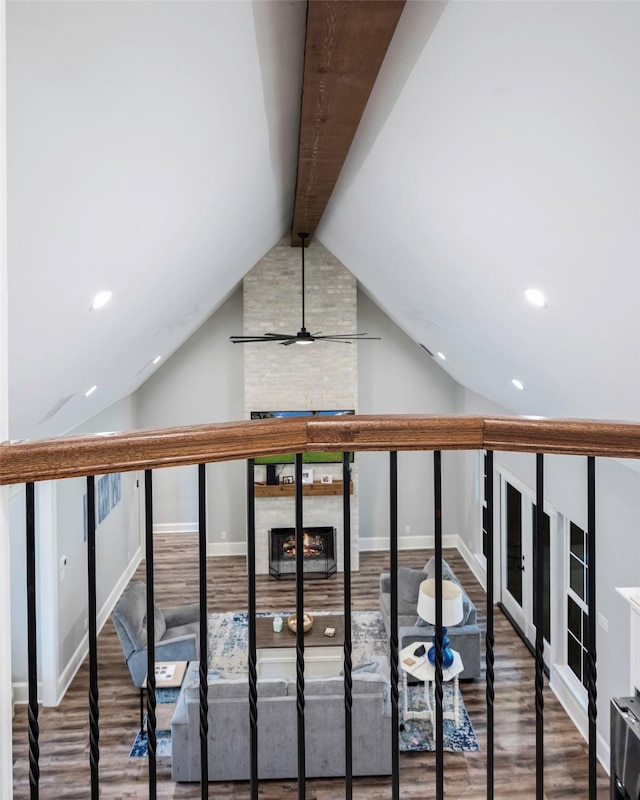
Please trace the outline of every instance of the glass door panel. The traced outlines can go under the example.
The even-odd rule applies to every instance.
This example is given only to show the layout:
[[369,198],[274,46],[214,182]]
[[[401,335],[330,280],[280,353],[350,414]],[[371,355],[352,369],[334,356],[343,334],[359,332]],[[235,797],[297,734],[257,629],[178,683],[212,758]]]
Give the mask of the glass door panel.
[[[550,534],[551,524],[551,517],[545,512],[543,515],[543,632],[544,638],[549,645],[551,642],[551,588],[550,584],[551,578],[551,538]],[[535,594],[537,563],[536,554],[537,532],[537,508],[534,503],[532,506],[532,527],[533,549],[532,557],[533,561],[533,585]]]
[[523,572],[522,509],[522,496],[520,492],[507,482],[506,487],[506,538],[507,560],[507,590],[518,605],[523,606]]
[[526,631],[526,607],[527,603],[526,586],[524,581],[525,555],[527,548],[525,538],[526,532],[523,518],[524,498],[523,493],[506,480],[502,482],[502,522],[501,527],[503,562],[502,571],[502,586],[501,599],[505,609],[522,630]]
[[[518,489],[504,474],[501,479],[501,514],[502,578],[501,601],[504,607],[525,638],[534,646],[536,639],[536,630],[534,622],[534,597],[536,582],[536,543],[537,535],[536,524],[537,512],[533,492],[521,485]],[[543,539],[543,594],[542,598],[544,650],[545,661],[549,662],[553,620],[552,595],[553,569],[556,557],[553,552],[552,531],[556,529],[555,514],[549,509],[550,513],[544,512],[542,533]],[[583,581],[576,577],[576,584]]]

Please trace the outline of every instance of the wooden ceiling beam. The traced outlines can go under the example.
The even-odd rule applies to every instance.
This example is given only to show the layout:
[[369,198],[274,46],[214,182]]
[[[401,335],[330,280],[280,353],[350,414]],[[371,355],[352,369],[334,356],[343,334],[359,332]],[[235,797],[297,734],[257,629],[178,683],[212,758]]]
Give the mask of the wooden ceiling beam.
[[406,0],[309,0],[306,37],[296,191],[291,236],[291,246],[300,246],[299,231],[308,233],[307,246],[315,232],[338,178],[404,6]]

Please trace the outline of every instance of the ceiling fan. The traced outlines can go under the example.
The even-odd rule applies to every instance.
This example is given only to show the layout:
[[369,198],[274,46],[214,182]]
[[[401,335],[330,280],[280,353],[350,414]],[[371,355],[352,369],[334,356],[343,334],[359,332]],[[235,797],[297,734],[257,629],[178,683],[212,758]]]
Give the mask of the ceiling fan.
[[298,235],[301,240],[302,266],[302,326],[296,334],[266,333],[262,335],[232,336],[230,338],[233,343],[240,343],[273,342],[288,346],[292,344],[307,345],[317,341],[336,342],[350,344],[354,341],[371,340],[379,340],[381,337],[370,337],[365,333],[323,335],[321,331],[314,333],[309,332],[305,326],[305,252],[304,241],[307,237],[308,233],[299,233]]

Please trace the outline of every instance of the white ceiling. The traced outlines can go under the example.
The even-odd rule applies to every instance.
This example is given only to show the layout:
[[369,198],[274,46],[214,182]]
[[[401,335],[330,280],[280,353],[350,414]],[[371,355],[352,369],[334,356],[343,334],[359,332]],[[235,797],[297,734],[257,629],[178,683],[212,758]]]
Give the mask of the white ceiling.
[[[416,341],[448,355],[443,365],[457,381],[517,413],[640,420],[640,3],[636,2],[408,2],[338,184],[316,235],[356,276],[366,291]],[[169,357],[228,296],[249,269],[289,230],[293,205],[306,3],[297,0],[213,2],[7,2],[7,107],[10,433],[13,439],[60,434],[134,390],[151,375],[154,356]],[[114,291],[113,301],[100,313],[88,310],[92,295],[106,286]],[[522,295],[529,285],[545,290],[549,308],[536,311]],[[525,383],[523,393],[512,387],[513,376]],[[83,393],[95,383],[100,388],[88,399]]]

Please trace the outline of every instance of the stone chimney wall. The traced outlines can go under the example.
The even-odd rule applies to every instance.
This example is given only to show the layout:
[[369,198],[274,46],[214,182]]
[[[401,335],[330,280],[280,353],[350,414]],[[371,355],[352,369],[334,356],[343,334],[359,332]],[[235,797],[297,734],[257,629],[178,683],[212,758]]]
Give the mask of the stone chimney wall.
[[[357,409],[357,344],[318,342],[306,346],[260,343],[244,345],[245,416],[249,418],[252,411]],[[279,242],[244,278],[244,334],[295,333],[301,328],[301,252],[286,239]],[[352,333],[357,331],[357,286],[355,278],[340,262],[314,240],[305,251],[305,327],[312,333]],[[294,498],[269,497],[256,499],[256,565],[258,574],[268,573],[268,530],[273,527],[293,527],[295,523]],[[343,565],[342,496],[304,497],[303,517],[305,525],[330,525],[336,527],[339,571]],[[352,567],[358,569],[357,457],[351,468],[354,490],[351,507]],[[311,464],[315,482],[320,482],[320,474],[328,474],[340,481],[342,469],[340,464]],[[294,465],[278,465],[279,477],[294,474]],[[256,466],[256,481],[266,481],[266,467]]]

